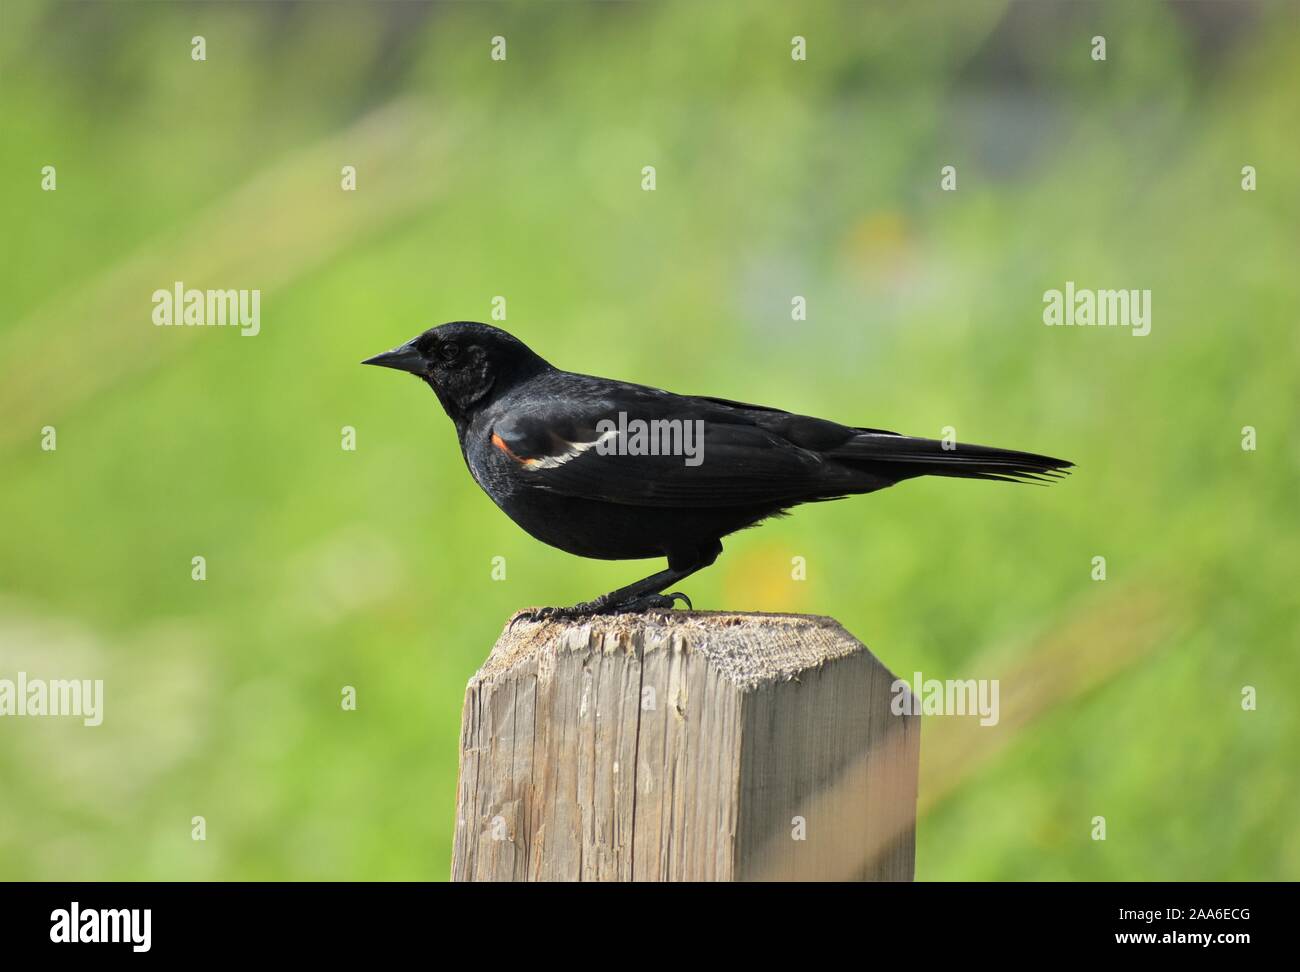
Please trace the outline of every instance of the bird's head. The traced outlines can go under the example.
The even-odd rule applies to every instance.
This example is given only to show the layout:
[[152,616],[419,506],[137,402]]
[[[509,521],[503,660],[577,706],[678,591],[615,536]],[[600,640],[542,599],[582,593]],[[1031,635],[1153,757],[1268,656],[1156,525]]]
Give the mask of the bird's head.
[[449,415],[459,423],[474,409],[521,381],[551,367],[519,340],[499,328],[477,322],[457,321],[430,328],[404,344],[365,360],[363,364],[383,366],[411,373],[422,379],[434,390]]

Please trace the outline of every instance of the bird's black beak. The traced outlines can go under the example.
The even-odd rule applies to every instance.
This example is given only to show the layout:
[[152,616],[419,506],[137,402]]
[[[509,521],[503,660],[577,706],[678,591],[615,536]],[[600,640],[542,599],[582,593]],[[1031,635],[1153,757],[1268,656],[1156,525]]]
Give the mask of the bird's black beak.
[[364,360],[361,364],[381,366],[409,372],[423,377],[425,370],[425,358],[414,346],[413,341]]

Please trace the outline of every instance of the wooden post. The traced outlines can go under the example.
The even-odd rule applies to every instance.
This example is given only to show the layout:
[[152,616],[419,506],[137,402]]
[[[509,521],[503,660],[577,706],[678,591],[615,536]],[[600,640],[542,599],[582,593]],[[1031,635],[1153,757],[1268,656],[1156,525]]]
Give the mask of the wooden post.
[[574,622],[521,622],[507,628],[468,687],[464,704],[452,880],[912,880],[919,751],[919,717],[891,711],[893,674],[833,619],[798,615],[673,612],[605,617]]

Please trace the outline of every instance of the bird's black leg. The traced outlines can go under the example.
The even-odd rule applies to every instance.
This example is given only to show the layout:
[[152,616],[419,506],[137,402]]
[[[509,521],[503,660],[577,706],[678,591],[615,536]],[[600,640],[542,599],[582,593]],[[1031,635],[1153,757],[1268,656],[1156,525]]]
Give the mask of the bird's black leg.
[[519,613],[513,620],[535,621],[623,613],[639,613],[653,609],[671,609],[678,599],[685,601],[689,609],[693,606],[686,595],[679,592],[662,594],[663,589],[712,564],[722,550],[721,541],[717,541],[703,551],[692,551],[690,557],[682,558],[674,554],[669,556],[669,567],[650,576],[586,602],[582,602],[569,607],[548,607]]

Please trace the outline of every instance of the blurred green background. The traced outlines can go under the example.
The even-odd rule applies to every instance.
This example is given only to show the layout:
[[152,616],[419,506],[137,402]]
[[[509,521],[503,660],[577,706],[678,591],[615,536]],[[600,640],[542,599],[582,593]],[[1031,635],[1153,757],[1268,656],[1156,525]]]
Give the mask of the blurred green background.
[[[924,723],[918,879],[1300,879],[1297,438],[1300,20],[1296,3],[854,4],[6,3],[0,9],[3,253],[0,263],[0,677],[104,678],[106,721],[0,718],[0,879],[445,879],[449,863],[463,687],[514,609],[585,599],[658,567],[583,561],[536,544],[499,513],[467,476],[449,423],[422,384],[356,364],[444,319],[489,319],[493,296],[507,297],[507,327],[560,367],[783,407],[852,423],[1064,455],[1080,468],[1051,489],[925,479],[863,499],[820,505],[729,539],[720,562],[685,585],[698,607],[800,611],[836,616],[901,676],[1002,679],[1002,723],[934,717]],[[1042,292],[1065,285],[1153,290],[1152,333],[1042,326]],[[180,279],[193,288],[261,288],[261,332],[152,326],[150,295]],[[939,191],[940,167],[957,166],[958,192]],[[340,191],[340,168],[357,165],[357,191]],[[341,711],[341,686],[356,686],[358,711]],[[1241,166],[1257,167],[1258,191],[1241,190]],[[40,190],[43,165],[57,166],[57,191]],[[790,59],[791,36],[807,37],[807,61]],[[208,580],[191,581],[192,556],[207,557]],[[641,191],[642,166],[657,166],[657,190]],[[1107,61],[1090,59],[1092,36],[1107,37]],[[791,320],[792,296],[807,297],[808,320]],[[1244,425],[1258,428],[1258,451],[1240,448]],[[492,36],[507,38],[507,60],[489,59]],[[192,36],[206,37],[207,61],[190,60]],[[191,841],[192,816],[207,818],[207,841]],[[1242,711],[1242,686],[1257,688],[1258,710]],[[57,452],[39,448],[45,425],[57,428]],[[341,427],[357,428],[356,452],[340,448]],[[791,580],[792,557],[807,558],[807,580]],[[1107,840],[1091,840],[1093,817],[1106,817]]]

